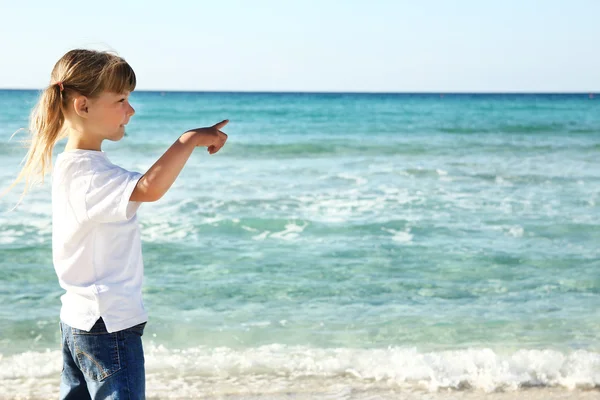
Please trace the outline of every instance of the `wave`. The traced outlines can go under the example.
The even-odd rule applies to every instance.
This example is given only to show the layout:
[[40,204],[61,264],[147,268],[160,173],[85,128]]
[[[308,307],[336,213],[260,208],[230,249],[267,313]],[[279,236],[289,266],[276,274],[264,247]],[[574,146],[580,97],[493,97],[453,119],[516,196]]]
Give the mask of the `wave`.
[[567,124],[525,124],[503,125],[492,125],[471,127],[469,126],[461,126],[441,127],[436,130],[444,133],[461,134],[495,134],[500,133],[515,134],[574,134],[591,135],[600,134],[600,129],[596,128],[575,127]]
[[[433,140],[428,143],[423,140],[418,143],[408,143],[395,140],[393,136],[387,141],[381,139],[365,143],[358,139],[349,138],[346,142],[321,140],[317,143],[301,142],[255,144],[230,142],[220,151],[220,156],[236,159],[279,159],[304,158],[363,157],[392,156],[416,157],[457,156],[474,153],[489,154],[526,154],[576,150],[580,153],[595,155],[598,150],[598,145],[594,143],[569,143],[568,148],[563,144],[549,144],[525,142],[485,142],[478,140],[462,143],[455,141],[444,140],[437,142]],[[111,150],[111,154],[123,154],[154,158],[159,156],[168,148],[169,142],[143,145],[134,141]]]
[[[255,144],[230,142],[221,150],[220,155],[235,158],[272,158],[281,159],[297,157],[307,157],[353,156],[402,155],[421,155],[430,153],[435,150],[436,146],[425,144],[407,144],[388,142],[365,144],[358,140],[354,141],[350,138],[347,142],[320,140],[316,143],[302,142],[276,143]],[[163,143],[143,144],[132,142],[114,150],[131,152],[137,154],[160,155],[168,148],[169,141]]]
[[[201,397],[218,393],[231,395],[256,394],[316,393],[334,390],[344,387],[354,391],[363,391],[375,388],[402,393],[418,390],[433,393],[449,390],[460,391],[476,390],[486,392],[521,391],[530,388],[552,388],[594,390],[600,389],[600,353],[583,350],[569,351],[523,349],[508,353],[500,353],[486,348],[431,352],[421,352],[414,348],[390,348],[368,349],[344,348],[317,348],[276,344],[246,349],[197,347],[186,349],[170,349],[152,342],[145,344],[145,354],[148,396]],[[60,351],[27,352],[0,358],[0,390],[7,395],[14,394],[45,397],[57,392],[61,363]]]

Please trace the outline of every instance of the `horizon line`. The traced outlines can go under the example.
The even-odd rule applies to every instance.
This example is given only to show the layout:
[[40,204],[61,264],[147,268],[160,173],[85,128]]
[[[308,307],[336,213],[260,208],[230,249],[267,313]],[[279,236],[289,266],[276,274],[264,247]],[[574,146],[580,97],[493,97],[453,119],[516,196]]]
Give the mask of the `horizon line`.
[[[475,95],[479,94],[483,95],[496,94],[500,95],[513,94],[527,94],[531,95],[540,94],[545,94],[549,95],[574,94],[591,95],[600,94],[600,90],[596,91],[303,91],[283,90],[279,91],[259,90],[194,90],[172,89],[140,89],[133,92],[160,93],[211,93],[234,94],[420,94],[449,95],[462,94]],[[39,91],[44,90],[39,88],[0,88],[0,91]]]

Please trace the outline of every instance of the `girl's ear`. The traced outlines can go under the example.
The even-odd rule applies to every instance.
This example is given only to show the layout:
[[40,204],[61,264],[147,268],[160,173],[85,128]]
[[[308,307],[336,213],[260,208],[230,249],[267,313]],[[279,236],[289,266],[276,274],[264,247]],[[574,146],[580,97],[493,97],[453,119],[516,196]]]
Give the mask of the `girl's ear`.
[[78,96],[74,99],[73,104],[75,113],[79,116],[83,118],[87,118],[88,116],[88,109],[89,103],[88,99],[84,96]]

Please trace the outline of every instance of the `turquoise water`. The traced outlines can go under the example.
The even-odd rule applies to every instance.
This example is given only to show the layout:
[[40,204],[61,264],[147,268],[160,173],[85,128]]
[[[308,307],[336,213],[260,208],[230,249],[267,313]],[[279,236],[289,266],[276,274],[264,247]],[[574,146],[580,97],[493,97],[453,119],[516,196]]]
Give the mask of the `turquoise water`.
[[[103,146],[112,162],[143,173],[183,131],[229,118],[227,145],[215,156],[198,149],[168,194],[158,202],[143,205],[138,213],[142,228],[145,266],[144,300],[151,317],[144,336],[149,374],[213,378],[234,376],[241,381],[285,375],[291,388],[306,374],[335,380],[355,376],[355,383],[386,379],[395,384],[427,381],[430,387],[458,387],[466,381],[473,387],[482,387],[481,367],[494,377],[492,389],[512,385],[600,386],[600,98],[586,95],[450,95],[209,93],[135,92],[131,98],[136,113],[123,140]],[[52,365],[35,376],[52,378],[58,369],[60,289],[51,262],[50,186],[48,182],[28,195],[16,211],[7,212],[17,202],[20,188],[0,200],[0,367],[0,381],[33,374],[16,360],[34,360]],[[17,141],[26,135],[9,136],[25,125],[37,93],[33,91],[0,91],[0,188],[10,184],[25,153]],[[458,361],[481,368],[453,371]]]

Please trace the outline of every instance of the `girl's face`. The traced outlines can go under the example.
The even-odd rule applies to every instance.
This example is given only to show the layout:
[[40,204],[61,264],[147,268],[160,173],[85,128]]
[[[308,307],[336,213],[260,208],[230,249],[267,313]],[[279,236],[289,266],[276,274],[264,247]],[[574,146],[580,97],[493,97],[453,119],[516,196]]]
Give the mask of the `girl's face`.
[[129,92],[121,93],[103,92],[100,96],[89,101],[88,116],[86,123],[88,129],[99,139],[107,139],[113,141],[118,141],[124,136],[125,126],[135,111],[129,102]]

